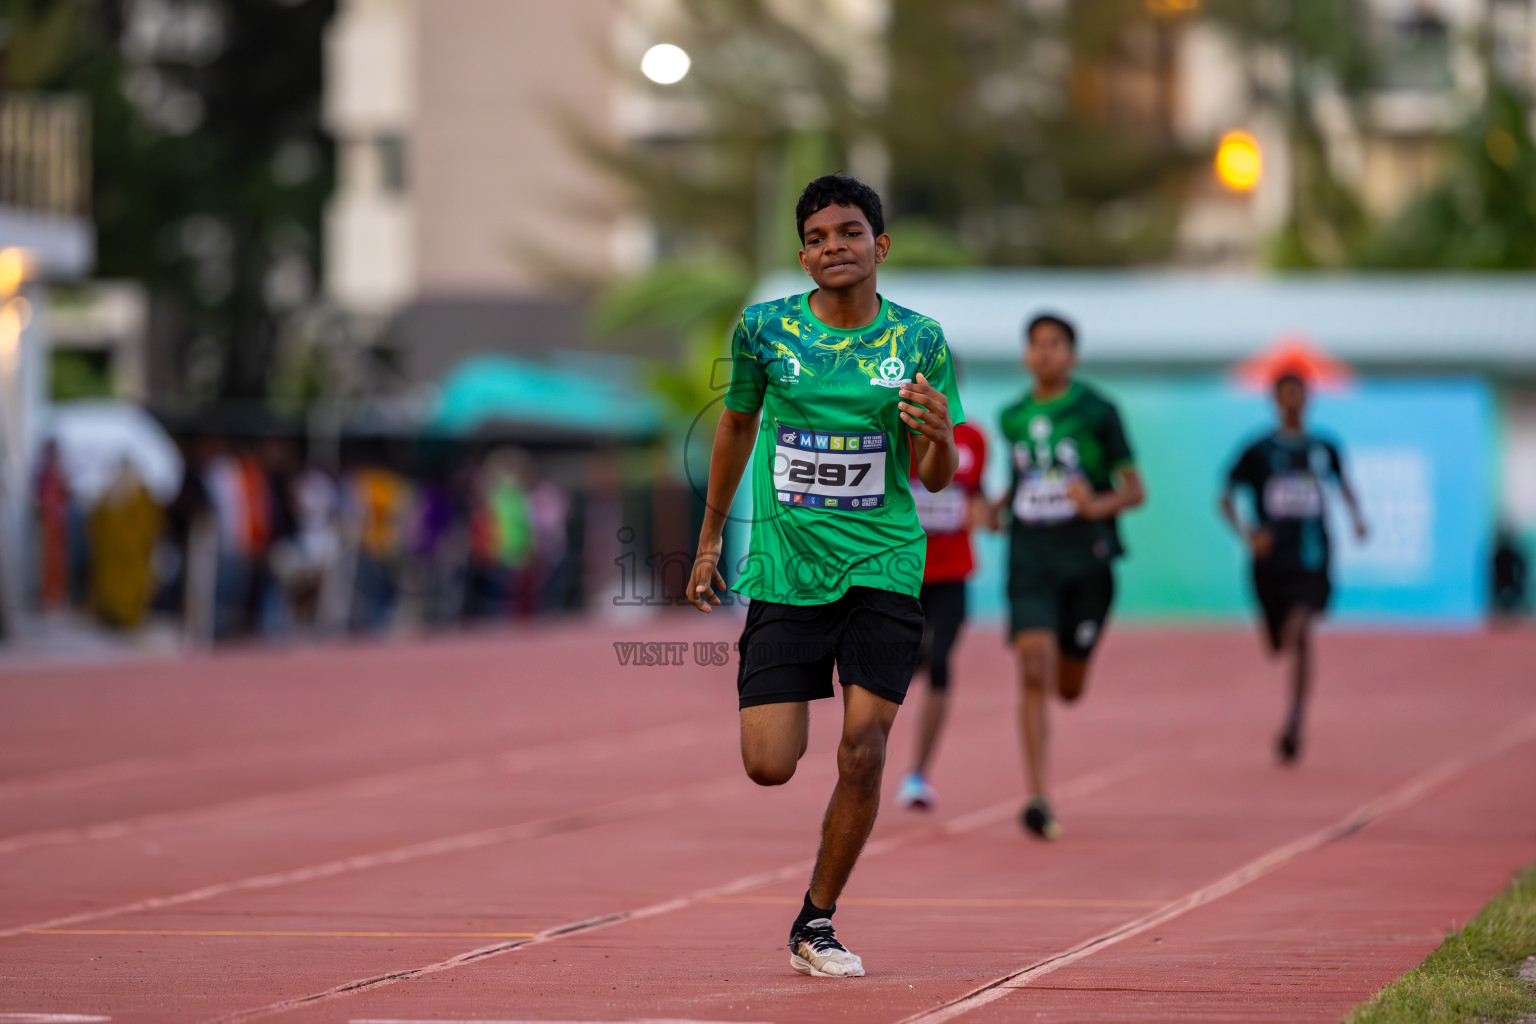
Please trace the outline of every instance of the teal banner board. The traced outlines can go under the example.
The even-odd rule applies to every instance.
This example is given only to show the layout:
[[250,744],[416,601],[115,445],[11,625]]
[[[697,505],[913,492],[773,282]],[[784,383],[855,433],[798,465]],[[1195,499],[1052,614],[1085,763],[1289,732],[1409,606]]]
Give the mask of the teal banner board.
[[[1343,622],[1464,628],[1479,624],[1485,611],[1494,512],[1490,472],[1495,444],[1493,401],[1487,385],[1477,378],[1366,380],[1315,395],[1309,421],[1315,431],[1337,441],[1372,532],[1364,545],[1354,540],[1336,493],[1330,494],[1335,592],[1331,618]],[[1230,620],[1249,616],[1251,604],[1244,549],[1219,516],[1217,504],[1225,474],[1242,447],[1274,425],[1269,395],[1239,389],[1221,376],[1104,376],[1090,379],[1118,402],[1150,494],[1148,505],[1122,518],[1122,532],[1130,554],[1119,564],[1117,613],[1122,620]],[[965,365],[961,391],[968,418],[988,435],[988,493],[999,496],[1008,486],[1009,456],[997,433],[998,414],[1027,386],[1021,370],[975,363]],[[976,616],[999,619],[1004,611],[1006,540],[997,534],[977,535],[979,570],[970,590]]]

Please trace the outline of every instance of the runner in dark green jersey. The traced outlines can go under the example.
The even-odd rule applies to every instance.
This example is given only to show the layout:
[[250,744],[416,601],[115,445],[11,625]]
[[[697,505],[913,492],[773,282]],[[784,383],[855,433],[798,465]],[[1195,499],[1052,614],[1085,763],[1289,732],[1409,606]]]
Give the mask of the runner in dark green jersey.
[[1101,393],[1071,377],[1076,364],[1076,334],[1066,319],[1043,314],[1032,320],[1025,332],[1025,365],[1033,377],[1033,388],[1001,415],[1001,431],[1011,448],[1014,470],[1011,490],[1003,500],[1011,514],[1009,589],[1012,640],[1019,660],[1022,686],[1021,725],[1030,798],[1020,818],[1027,831],[1042,838],[1054,839],[1061,833],[1048,800],[1046,766],[1046,696],[1053,692],[1069,703],[1081,697],[1092,652],[1101,635],[1114,595],[1113,560],[1122,554],[1116,523],[1117,515],[1144,502],[1145,494],[1117,409]]
[[937,322],[884,300],[876,290],[876,268],[890,250],[878,195],[854,179],[831,175],[809,183],[797,206],[801,263],[816,285],[815,290],[746,309],[732,339],[733,374],[713,446],[706,513],[688,594],[707,613],[725,585],[717,566],[725,517],[749,458],[754,455],[752,536],[737,589],[751,599],[740,646],[738,685],[743,761],[750,778],[765,786],[789,781],[808,743],[809,701],[832,696],[833,667],[843,685],[844,721],[838,756],[839,778],[824,819],[821,845],[804,904],[790,931],[791,966],[800,973],[826,977],[860,976],[863,962],[836,939],[831,914],[875,820],[887,737],[916,665],[925,620],[917,597],[924,569],[925,538],[908,484],[909,459],[926,489],[938,492],[950,483],[958,463],[952,423],[964,420],[947,345]]
[[[1274,393],[1280,427],[1246,447],[1230,470],[1220,504],[1224,517],[1246,542],[1252,555],[1252,578],[1271,652],[1290,659],[1291,701],[1285,724],[1276,744],[1281,763],[1295,762],[1301,751],[1305,705],[1311,688],[1312,662],[1310,638],[1314,621],[1326,611],[1331,595],[1330,544],[1326,521],[1327,484],[1338,487],[1358,539],[1364,540],[1368,529],[1345,473],[1337,444],[1309,432],[1304,423],[1308,387],[1302,377],[1288,372],[1277,379]],[[1251,526],[1240,514],[1234,498],[1237,490],[1249,491],[1254,517]]]

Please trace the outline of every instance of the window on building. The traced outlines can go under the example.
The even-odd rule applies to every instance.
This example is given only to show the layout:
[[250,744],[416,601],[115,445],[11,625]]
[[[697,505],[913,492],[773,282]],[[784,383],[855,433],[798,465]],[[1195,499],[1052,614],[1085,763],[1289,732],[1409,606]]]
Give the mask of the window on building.
[[1451,29],[1439,15],[1428,9],[1421,9],[1412,15],[1387,22],[1382,28],[1381,65],[1382,83],[1387,90],[1423,92],[1446,92],[1454,86]]
[[380,171],[380,185],[387,194],[401,194],[405,192],[408,184],[406,143],[402,135],[388,134],[379,137],[376,141]]

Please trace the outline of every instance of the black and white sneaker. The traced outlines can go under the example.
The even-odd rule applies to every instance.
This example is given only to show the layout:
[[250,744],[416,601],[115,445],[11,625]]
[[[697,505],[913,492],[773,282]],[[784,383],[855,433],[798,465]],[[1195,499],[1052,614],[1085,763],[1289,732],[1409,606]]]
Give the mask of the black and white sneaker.
[[791,956],[790,961],[792,968],[799,973],[816,977],[859,977],[865,974],[861,958],[847,950],[836,937],[830,918],[818,918],[807,922],[796,931],[790,941]]
[[1035,797],[1029,801],[1021,813],[1021,824],[1026,831],[1038,838],[1050,841],[1059,838],[1062,832],[1061,826],[1057,821],[1048,802],[1042,797]]

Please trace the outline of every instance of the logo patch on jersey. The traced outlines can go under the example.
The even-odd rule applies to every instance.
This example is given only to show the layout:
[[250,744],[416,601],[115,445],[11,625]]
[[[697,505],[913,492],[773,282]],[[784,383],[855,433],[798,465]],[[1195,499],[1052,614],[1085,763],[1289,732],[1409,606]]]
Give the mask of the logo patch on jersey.
[[801,372],[801,365],[798,359],[792,356],[785,356],[784,361],[789,368],[789,372],[782,374],[779,378],[780,383],[793,383],[797,381]]
[[910,378],[905,377],[906,370],[904,362],[894,355],[883,360],[878,367],[880,379],[871,378],[870,383],[874,385],[889,387],[899,387],[910,382]]

